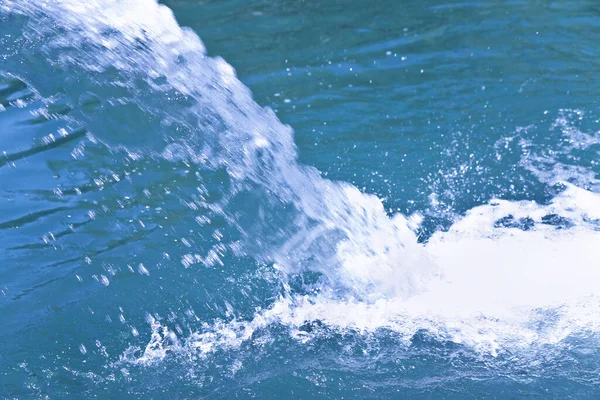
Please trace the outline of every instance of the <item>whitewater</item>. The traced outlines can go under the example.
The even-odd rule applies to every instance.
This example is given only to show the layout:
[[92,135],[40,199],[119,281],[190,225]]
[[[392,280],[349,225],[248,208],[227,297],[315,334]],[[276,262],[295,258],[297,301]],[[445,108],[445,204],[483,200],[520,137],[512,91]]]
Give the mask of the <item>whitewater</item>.
[[[527,141],[527,127],[520,127],[494,144],[499,161],[508,146],[519,146],[518,166],[555,191],[548,201],[490,199],[461,213],[452,213],[453,223],[425,235],[424,221],[440,208],[439,193],[431,192],[429,208],[406,215],[385,209],[384,200],[347,182],[327,180],[317,169],[300,163],[292,128],[281,123],[273,110],[259,106],[229,64],[221,58],[208,56],[204,44],[192,29],[180,27],[170,9],[152,0],[38,0],[26,1],[0,0],[0,12],[6,20],[21,20],[22,35],[5,38],[4,45],[12,54],[0,67],[2,74],[24,82],[45,110],[66,97],[75,110],[65,115],[46,114],[65,125],[62,138],[80,142],[71,153],[73,160],[86,160],[88,147],[103,146],[117,159],[188,167],[198,172],[193,176],[195,192],[180,201],[188,212],[182,219],[208,233],[189,233],[187,241],[210,239],[207,252],[183,242],[180,252],[162,257],[187,271],[202,268],[227,268],[228,258],[252,259],[273,289],[250,311],[227,303],[225,315],[208,317],[188,312],[198,323],[183,330],[170,316],[155,311],[149,302],[144,309],[128,310],[146,321],[146,327],[136,326],[132,331],[144,344],[131,343],[105,359],[104,368],[128,374],[128,368],[149,368],[171,362],[192,365],[255,345],[269,348],[283,334],[300,347],[353,336],[365,341],[392,337],[394,351],[408,351],[419,338],[463,347],[478,360],[488,363],[514,356],[531,366],[553,353],[573,350],[572,338],[586,338],[583,353],[596,346],[600,327],[600,205],[596,175],[573,161],[575,152],[589,151],[597,157],[600,132],[577,127],[586,114],[578,109],[560,109],[554,117],[553,130],[560,132],[561,148],[540,148]],[[142,277],[158,273],[146,265],[128,265],[130,271]],[[109,187],[127,177],[108,174],[98,186]],[[108,288],[116,278],[105,272],[96,280]],[[140,120],[143,128],[130,132],[126,120]],[[94,371],[96,381],[111,380],[101,371]],[[231,363],[232,375],[242,367],[243,361]],[[44,147],[57,141],[53,135],[38,145]],[[17,162],[22,157],[17,152],[4,156]],[[102,104],[87,113],[86,104]],[[173,314],[184,314],[181,308],[173,307]],[[88,351],[84,345],[77,350],[85,355]]]

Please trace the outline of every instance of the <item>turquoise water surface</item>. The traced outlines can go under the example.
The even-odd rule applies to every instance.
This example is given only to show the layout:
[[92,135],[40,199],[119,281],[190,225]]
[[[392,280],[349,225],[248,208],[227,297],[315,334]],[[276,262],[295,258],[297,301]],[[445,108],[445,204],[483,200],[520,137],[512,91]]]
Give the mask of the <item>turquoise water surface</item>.
[[359,1],[115,0],[0,0],[0,399],[150,398],[161,399],[225,398],[592,399],[600,397],[600,111],[600,4],[595,1]]

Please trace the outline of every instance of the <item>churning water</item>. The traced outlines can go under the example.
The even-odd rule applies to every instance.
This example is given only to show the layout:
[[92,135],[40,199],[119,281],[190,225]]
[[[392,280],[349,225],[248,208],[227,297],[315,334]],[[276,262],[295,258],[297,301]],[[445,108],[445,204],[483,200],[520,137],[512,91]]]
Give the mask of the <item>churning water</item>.
[[[557,2],[462,3],[434,1],[380,2],[366,10],[363,3],[328,5],[315,2],[222,2],[168,1],[166,6],[151,0],[0,0],[0,256],[0,315],[0,393],[3,398],[199,398],[460,398],[493,397],[596,398],[600,393],[600,187],[598,182],[600,145],[596,76],[599,8],[593,1]],[[209,56],[197,32],[210,44],[209,50],[239,65],[240,77],[222,57]]]

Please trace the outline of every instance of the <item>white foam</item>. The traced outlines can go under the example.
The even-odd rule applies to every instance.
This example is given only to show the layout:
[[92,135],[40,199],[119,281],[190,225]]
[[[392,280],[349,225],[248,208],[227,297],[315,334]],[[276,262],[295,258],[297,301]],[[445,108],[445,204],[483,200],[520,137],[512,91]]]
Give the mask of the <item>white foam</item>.
[[[283,273],[294,274],[308,257],[317,259],[310,266],[329,278],[328,284],[350,288],[350,294],[341,297],[326,285],[318,295],[303,297],[288,293],[249,321],[216,321],[184,340],[152,318],[152,337],[142,355],[130,352],[124,355],[125,360],[145,363],[164,358],[169,351],[191,351],[206,355],[218,349],[237,347],[251,339],[255,330],[283,323],[298,340],[310,340],[311,334],[298,328],[307,322],[320,321],[330,329],[370,332],[388,328],[409,343],[414,334],[423,328],[441,339],[465,344],[493,355],[501,349],[559,342],[579,330],[600,330],[599,300],[600,237],[593,220],[600,218],[599,195],[567,184],[567,190],[546,207],[529,202],[496,201],[472,210],[446,232],[436,233],[425,247],[419,244],[408,220],[402,216],[389,219],[379,198],[361,193],[352,185],[324,180],[316,170],[299,165],[291,129],[281,124],[272,112],[253,103],[250,92],[238,81],[232,68],[221,59],[206,57],[203,44],[195,34],[178,26],[170,10],[152,0],[68,0],[0,1],[3,12],[20,12],[52,19],[38,27],[33,17],[29,27],[48,40],[48,48],[60,54],[60,63],[94,72],[116,67],[127,86],[143,76],[157,92],[175,90],[199,101],[185,112],[196,117],[198,135],[166,148],[164,158],[184,157],[226,168],[232,180],[243,188],[249,182],[263,189],[275,209],[282,204],[293,204],[297,211],[289,226],[281,227],[283,239],[253,254],[272,259]],[[535,225],[530,231],[495,226],[496,221],[511,214],[514,218],[531,218]],[[557,214],[572,221],[571,229],[558,230],[541,219],[548,214]],[[577,143],[597,144],[597,138],[566,130]],[[170,114],[147,104],[145,108],[167,121]],[[73,54],[58,50],[71,48],[92,50]],[[153,81],[165,77],[168,88]],[[200,124],[208,114],[214,124]],[[57,25],[67,31],[54,34]],[[431,258],[438,262],[438,272],[432,265]],[[169,110],[179,116],[179,107]]]
[[[425,248],[439,266],[441,275],[439,279],[432,280],[425,291],[408,299],[385,299],[372,304],[340,302],[334,300],[312,301],[310,305],[305,304],[291,313],[298,324],[302,319],[320,320],[338,327],[350,327],[360,330],[373,331],[380,328],[387,328],[410,336],[420,329],[427,329],[454,341],[488,349],[493,353],[507,343],[531,344],[554,343],[581,329],[590,329],[597,331],[600,326],[600,245],[600,233],[594,222],[600,215],[600,195],[566,184],[567,189],[547,206],[541,206],[531,202],[513,202],[494,200],[487,205],[474,208],[446,232],[438,232],[431,239]],[[494,222],[510,214],[517,218],[530,218],[537,223],[531,230],[497,227]],[[543,223],[542,217],[554,214],[570,219],[575,226],[569,229],[560,229]],[[535,321],[549,309],[560,316],[553,322],[546,321],[551,327],[540,331],[533,327]]]
[[[185,343],[170,347],[169,351],[184,352],[204,357],[218,350],[235,348],[250,340],[257,340],[253,335],[256,331],[276,325],[288,326],[291,336],[302,342],[313,340],[320,333],[303,327],[308,323],[316,323],[328,330],[369,335],[385,330],[392,331],[407,347],[417,332],[424,330],[438,339],[465,345],[483,355],[496,355],[504,351],[531,351],[546,345],[559,346],[574,334],[600,333],[600,232],[594,221],[600,214],[600,195],[566,184],[567,189],[547,205],[524,202],[492,201],[487,205],[474,208],[446,232],[437,232],[427,244],[426,251],[437,261],[440,268],[440,276],[429,281],[424,291],[409,297],[381,297],[375,300],[344,299],[326,290],[315,296],[286,296],[279,299],[267,310],[260,311],[249,321],[218,322],[186,338]],[[518,218],[531,218],[536,224],[528,229],[498,227],[495,222],[508,214]],[[156,345],[151,343],[144,353],[127,354],[126,361],[150,363],[165,357],[163,351],[152,357]],[[544,224],[542,218],[550,213],[569,218],[575,225],[568,229],[559,229],[555,226]],[[390,275],[389,279],[406,279]]]

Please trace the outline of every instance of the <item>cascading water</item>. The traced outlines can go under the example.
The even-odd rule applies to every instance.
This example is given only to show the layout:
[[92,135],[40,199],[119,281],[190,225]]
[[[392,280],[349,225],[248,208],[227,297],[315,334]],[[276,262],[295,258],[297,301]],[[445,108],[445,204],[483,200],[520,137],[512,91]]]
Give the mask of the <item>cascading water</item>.
[[[106,97],[114,90],[120,91],[115,108],[132,104],[140,112],[149,116],[155,124],[168,127],[165,150],[158,150],[165,159],[189,159],[213,169],[224,168],[231,182],[230,191],[218,205],[243,235],[241,250],[259,258],[276,262],[285,273],[297,273],[299,268],[310,268],[349,288],[353,294],[364,298],[377,297],[381,294],[408,296],[419,290],[420,282],[430,272],[431,268],[407,220],[399,214],[390,220],[378,198],[360,193],[353,185],[323,179],[316,169],[299,165],[291,128],[281,124],[273,112],[257,105],[246,87],[238,81],[232,68],[223,59],[207,57],[202,43],[194,33],[179,27],[168,8],[152,2],[59,2],[53,3],[5,3],[4,9],[30,16],[27,44],[48,57],[47,61],[70,74],[113,75],[112,79],[99,84],[90,81],[85,96]],[[254,203],[247,216],[233,216],[229,204]],[[103,141],[103,130],[92,121],[89,128],[96,137]],[[35,86],[39,78],[24,72],[24,78]],[[108,108],[94,119],[102,119],[113,107]],[[42,26],[36,21],[50,19]],[[64,90],[69,91],[68,78]]]
[[[41,396],[40,383],[57,377],[101,385],[110,395],[134,382],[148,383],[131,375],[150,367],[160,378],[146,393],[170,392],[170,370],[199,391],[224,390],[225,375],[235,381],[239,370],[257,368],[242,384],[250,386],[278,367],[255,366],[262,360],[304,358],[311,365],[310,351],[323,351],[325,369],[355,371],[382,368],[377,362],[422,359],[426,368],[456,368],[474,379],[523,370],[542,375],[536,368],[547,361],[568,364],[574,347],[589,357],[600,329],[600,267],[600,197],[596,192],[598,132],[579,126],[585,114],[577,109],[559,110],[550,128],[559,143],[532,140],[528,127],[518,127],[492,144],[494,160],[518,156],[517,166],[549,189],[546,201],[506,200],[492,196],[454,214],[447,205],[458,193],[431,193],[429,208],[407,216],[386,211],[383,200],[345,182],[325,179],[317,169],[300,163],[292,129],[282,123],[271,109],[260,107],[229,65],[220,57],[209,57],[195,31],[179,26],[170,9],[152,0],[31,0],[0,0],[1,49],[0,111],[15,112],[17,124],[53,129],[28,149],[6,147],[3,168],[20,168],[19,163],[53,149],[70,149],[47,164],[57,183],[31,193],[52,193],[52,209],[35,210],[35,196],[27,200],[25,216],[2,223],[2,229],[41,224],[44,246],[28,243],[30,234],[4,235],[6,260],[24,266],[31,256],[11,256],[18,250],[40,251],[40,264],[51,250],[62,250],[66,256],[42,268],[68,268],[69,263],[85,265],[63,272],[83,283],[87,275],[119,299],[86,307],[91,315],[106,306],[106,323],[121,322],[132,338],[122,336],[108,351],[101,334],[92,342],[101,367],[78,370],[70,363],[43,368],[48,378],[29,372],[27,363],[11,365],[12,370],[32,376],[29,388]],[[438,169],[445,182],[436,181],[432,188],[445,185],[470,170],[485,169],[464,164],[448,173]],[[134,287],[146,296],[127,305],[127,278],[147,279]],[[423,221],[441,217],[453,219],[445,228],[432,229],[422,239]],[[84,357],[92,356],[91,345],[74,341],[67,346]],[[7,308],[8,320],[18,321],[18,308]],[[399,386],[420,392],[421,385],[403,381]],[[11,301],[18,301],[32,290],[23,288]],[[310,381],[317,387],[328,380],[317,375]],[[57,313],[71,306],[66,299],[55,308]],[[42,224],[65,226],[60,233]],[[453,160],[452,148],[439,151]],[[363,364],[354,360],[376,354]],[[102,270],[82,273],[90,265]],[[112,260],[110,253],[127,247]]]

